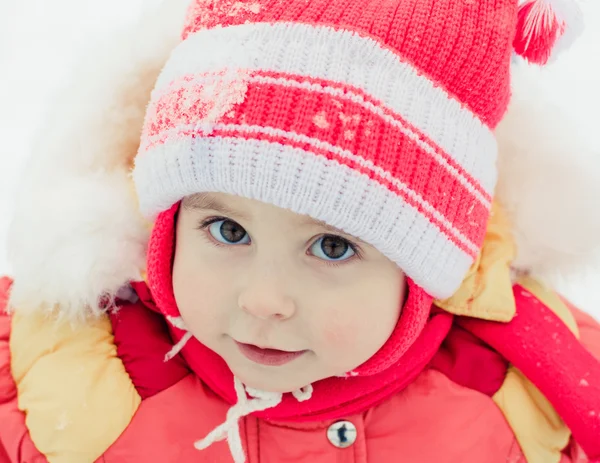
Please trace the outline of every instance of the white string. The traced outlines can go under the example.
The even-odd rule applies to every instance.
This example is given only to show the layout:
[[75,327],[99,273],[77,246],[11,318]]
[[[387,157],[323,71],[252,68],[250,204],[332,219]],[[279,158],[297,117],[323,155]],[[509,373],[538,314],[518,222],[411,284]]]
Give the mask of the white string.
[[310,399],[312,397],[313,391],[313,385],[309,385],[305,387],[300,389],[293,392],[292,393],[298,402],[303,402]]
[[[220,425],[212,431],[203,439],[193,444],[197,450],[204,450],[214,443],[223,440],[227,440],[229,448],[235,463],[245,463],[246,459],[243,449],[239,427],[239,420],[244,417],[253,413],[275,407],[283,400],[283,394],[263,391],[249,387],[245,387],[239,379],[234,376],[234,387],[238,402],[228,410],[225,422]],[[184,335],[165,356],[165,362],[175,357],[192,337],[192,333],[188,330],[182,317],[173,317],[167,316],[167,320],[175,327],[185,331]],[[313,392],[312,384],[291,393],[299,403],[311,399]]]
[[182,317],[178,317],[166,316],[167,320],[175,327],[181,330],[188,331],[185,322]]
[[188,331],[184,321],[182,317],[178,317],[166,316],[167,320],[175,327],[181,330],[185,330],[186,332],[183,337],[179,340],[165,356],[164,361],[167,362],[173,358],[184,348],[186,344],[192,337],[192,332]]
[[[244,417],[252,413],[265,410],[277,406],[282,400],[284,394],[278,393],[267,392],[244,386],[240,379],[234,378],[234,386],[237,397],[237,402],[227,413],[225,422],[216,428],[203,439],[194,444],[196,449],[203,450],[207,448],[214,443],[223,440],[227,440],[229,448],[235,463],[245,463],[246,460],[242,444],[239,427],[239,420]],[[302,389],[293,392],[293,396],[300,402],[308,400],[312,397],[313,390],[312,384]]]
[[184,347],[187,342],[191,339],[192,335],[192,333],[188,331],[184,335],[180,340],[179,342],[175,344],[171,350],[165,355],[164,361],[166,362],[170,360],[176,356]]

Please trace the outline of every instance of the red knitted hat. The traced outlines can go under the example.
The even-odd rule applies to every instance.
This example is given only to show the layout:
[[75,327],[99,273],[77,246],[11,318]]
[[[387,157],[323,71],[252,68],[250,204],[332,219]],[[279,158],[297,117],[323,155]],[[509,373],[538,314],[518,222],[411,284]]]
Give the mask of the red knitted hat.
[[[260,200],[324,221],[373,245],[393,261],[418,285],[437,299],[453,295],[482,246],[496,180],[496,143],[493,131],[507,109],[510,93],[510,65],[516,33],[524,55],[535,41],[537,57],[541,48],[539,37],[550,12],[555,20],[549,34],[555,41],[566,29],[546,0],[528,2],[519,19],[517,0],[456,1],[452,0],[243,0],[194,0],[191,5],[180,45],[175,49],[159,77],[148,110],[134,176],[143,213],[152,219],[187,195],[199,192],[225,192]],[[545,40],[548,51],[554,42]]]

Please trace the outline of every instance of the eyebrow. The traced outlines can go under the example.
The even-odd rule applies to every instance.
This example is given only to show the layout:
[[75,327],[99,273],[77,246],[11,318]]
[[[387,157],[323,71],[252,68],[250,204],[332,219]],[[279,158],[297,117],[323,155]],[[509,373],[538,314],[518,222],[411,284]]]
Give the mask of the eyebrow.
[[[246,213],[228,206],[224,204],[215,198],[207,194],[202,193],[186,198],[183,204],[185,209],[190,210],[211,210],[228,217],[237,218],[247,221],[251,221],[250,216]],[[302,221],[298,224],[301,226],[317,226],[321,227],[335,235],[346,235],[354,240],[362,242],[359,238],[353,237],[347,233],[320,220],[308,216],[304,216]]]
[[185,199],[184,204],[184,209],[191,210],[211,210],[227,216],[236,217],[250,222],[250,217],[245,213],[227,206],[213,197],[206,194],[198,194]]
[[[318,226],[323,228],[336,235],[345,235],[349,237],[351,236],[342,230],[332,226],[322,221],[308,216],[303,218],[301,225],[306,226]],[[352,237],[353,240],[359,240],[356,238]]]

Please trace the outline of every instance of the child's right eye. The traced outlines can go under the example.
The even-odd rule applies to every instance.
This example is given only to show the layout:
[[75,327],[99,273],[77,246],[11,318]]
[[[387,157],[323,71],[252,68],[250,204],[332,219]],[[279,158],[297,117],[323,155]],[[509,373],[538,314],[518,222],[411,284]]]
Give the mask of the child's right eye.
[[208,223],[203,224],[203,228],[207,228],[212,237],[219,242],[228,245],[233,245],[248,244],[250,241],[250,237],[244,228],[234,221],[227,219],[214,219]]
[[332,262],[342,262],[347,260],[354,256],[356,253],[355,247],[347,240],[341,237],[332,235],[325,235],[320,238],[311,246],[310,250],[313,255],[325,261]]

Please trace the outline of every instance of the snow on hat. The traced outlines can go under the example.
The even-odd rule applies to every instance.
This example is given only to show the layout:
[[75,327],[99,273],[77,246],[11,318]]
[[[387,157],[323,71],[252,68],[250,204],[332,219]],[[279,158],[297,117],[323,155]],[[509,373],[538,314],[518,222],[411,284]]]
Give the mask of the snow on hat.
[[193,0],[179,46],[175,49],[159,77],[149,105],[134,174],[141,210],[151,220],[187,195],[199,192],[224,192],[263,201],[326,222],[375,246],[430,295],[440,299],[452,296],[482,247],[496,182],[497,146],[493,131],[505,113],[510,96],[510,61],[514,51],[534,62],[546,63],[556,42],[569,32],[558,5],[566,1],[533,0],[519,7],[517,0],[456,1],[452,0],[289,0]]

